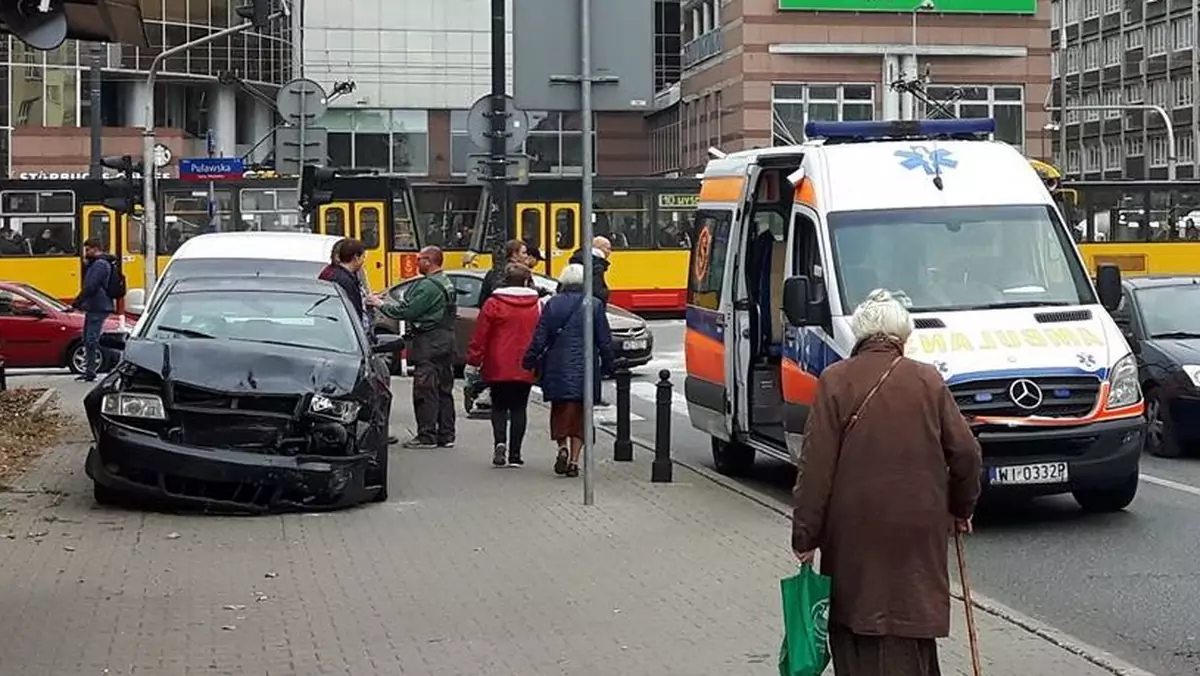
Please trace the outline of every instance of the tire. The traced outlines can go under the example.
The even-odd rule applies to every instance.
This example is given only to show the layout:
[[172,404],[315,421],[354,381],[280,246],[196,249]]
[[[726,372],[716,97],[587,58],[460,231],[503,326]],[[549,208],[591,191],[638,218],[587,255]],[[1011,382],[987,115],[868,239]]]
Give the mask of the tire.
[[749,473],[755,462],[755,453],[754,449],[746,445],[733,442],[728,442],[712,437],[712,451],[714,467],[720,473],[727,476],[743,476]]
[[[66,366],[73,375],[81,375],[84,373],[86,364],[86,349],[82,341],[75,341],[68,346],[65,357]],[[100,361],[103,363],[103,354]]]
[[1135,473],[1119,484],[1105,488],[1079,490],[1072,493],[1074,497],[1084,511],[1094,513],[1109,513],[1124,510],[1135,498],[1139,482],[1139,475]]
[[1173,422],[1169,409],[1162,400],[1160,392],[1156,387],[1146,391],[1146,415],[1147,425],[1144,443],[1144,449],[1153,456],[1165,458],[1177,458],[1182,455],[1183,449],[1176,436]]

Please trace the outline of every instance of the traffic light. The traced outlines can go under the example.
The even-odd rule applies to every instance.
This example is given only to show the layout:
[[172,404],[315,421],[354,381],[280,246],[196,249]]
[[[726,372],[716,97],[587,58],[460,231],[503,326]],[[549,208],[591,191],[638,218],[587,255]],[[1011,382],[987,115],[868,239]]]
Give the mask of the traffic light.
[[332,183],[337,174],[336,169],[306,165],[302,169],[300,197],[300,206],[306,210],[315,211],[319,206],[332,202],[333,198]]
[[[236,12],[240,18],[251,21],[255,29],[261,32],[267,28],[270,14],[270,4],[271,0],[248,0],[248,3],[237,7]],[[282,0],[286,2],[289,0]]]
[[135,209],[142,202],[142,178],[134,176],[143,172],[143,162],[134,162],[131,156],[109,156],[101,159],[101,166],[118,172],[119,176],[103,179],[103,205],[119,213],[133,213]]

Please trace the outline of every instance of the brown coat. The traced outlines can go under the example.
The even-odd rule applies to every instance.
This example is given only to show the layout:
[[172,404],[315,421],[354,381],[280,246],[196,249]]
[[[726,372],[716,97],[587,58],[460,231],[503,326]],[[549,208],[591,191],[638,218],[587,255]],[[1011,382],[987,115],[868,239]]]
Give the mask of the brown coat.
[[863,411],[843,442],[840,438],[845,424],[901,350],[899,343],[874,341],[863,344],[852,357],[824,370],[806,427],[794,496],[793,547],[798,553],[820,548],[822,572],[832,577],[830,621],[857,634],[911,638],[939,638],[949,634],[948,541],[954,517],[970,517],[980,492],[981,450],[936,368],[903,358]]

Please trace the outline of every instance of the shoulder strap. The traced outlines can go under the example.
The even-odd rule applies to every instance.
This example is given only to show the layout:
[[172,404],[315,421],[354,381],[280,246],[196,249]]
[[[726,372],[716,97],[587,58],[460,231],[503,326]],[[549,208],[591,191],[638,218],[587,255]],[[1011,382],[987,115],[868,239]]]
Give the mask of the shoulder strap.
[[864,410],[901,361],[903,357],[897,356],[884,371],[877,381],[851,415],[848,419],[843,427],[841,437],[843,442],[860,419]]
[[572,311],[560,326],[558,326],[548,340],[543,352],[548,354],[561,334],[573,319],[575,315],[579,313],[583,305],[583,298],[581,297],[580,302],[576,304]]

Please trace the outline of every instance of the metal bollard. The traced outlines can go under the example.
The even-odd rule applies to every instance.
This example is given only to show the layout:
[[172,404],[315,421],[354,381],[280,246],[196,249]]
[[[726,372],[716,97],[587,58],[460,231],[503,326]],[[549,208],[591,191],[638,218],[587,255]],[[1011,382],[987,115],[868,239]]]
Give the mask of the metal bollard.
[[631,382],[631,372],[625,368],[618,368],[614,374],[616,389],[616,413],[617,417],[616,430],[616,437],[613,449],[613,460],[620,462],[629,462],[633,460],[633,445],[631,439],[631,400],[630,396]]
[[3,357],[4,356],[0,355],[0,391],[4,391],[7,390],[6,373],[6,369]]
[[659,381],[656,385],[656,424],[655,457],[652,463],[652,470],[651,481],[657,483],[672,483],[673,467],[670,457],[671,431],[672,414],[671,410],[672,396],[672,384],[670,380],[670,372],[662,369],[659,373]]

